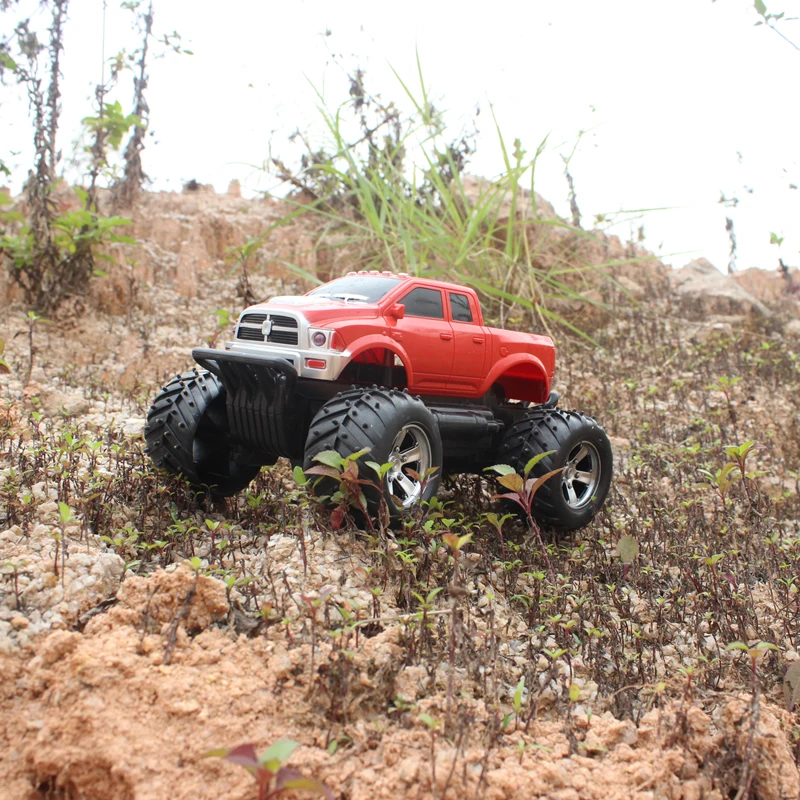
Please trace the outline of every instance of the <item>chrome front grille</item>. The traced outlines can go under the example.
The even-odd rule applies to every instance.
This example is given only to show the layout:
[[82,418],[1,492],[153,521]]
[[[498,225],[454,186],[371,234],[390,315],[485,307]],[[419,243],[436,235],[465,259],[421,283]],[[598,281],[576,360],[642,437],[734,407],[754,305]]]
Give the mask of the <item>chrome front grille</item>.
[[242,340],[264,342],[265,340],[260,327],[248,327],[240,326],[237,339]]
[[277,344],[294,345],[295,347],[298,343],[298,335],[296,331],[287,331],[274,329],[268,338],[269,342]]
[[299,342],[298,323],[297,319],[286,315],[267,313],[248,313],[243,315],[239,323],[236,340],[253,341],[280,345],[297,346]]
[[267,315],[258,313],[252,313],[248,314],[245,314],[240,321],[241,323],[246,324],[256,324],[261,325],[266,319]]
[[269,316],[272,321],[274,326],[280,327],[298,329],[298,324],[297,320],[291,317],[277,314],[270,314]]

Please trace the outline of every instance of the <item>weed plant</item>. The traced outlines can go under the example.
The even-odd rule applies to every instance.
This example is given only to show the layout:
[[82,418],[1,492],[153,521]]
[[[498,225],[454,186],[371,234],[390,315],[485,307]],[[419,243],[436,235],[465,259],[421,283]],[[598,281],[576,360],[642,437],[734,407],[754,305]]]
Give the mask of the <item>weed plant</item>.
[[[580,241],[598,241],[597,236],[548,212],[535,194],[536,165],[547,144],[543,140],[531,156],[518,138],[510,146],[495,122],[503,163],[502,172],[491,180],[471,178],[465,171],[474,147],[468,133],[450,141],[443,113],[434,107],[418,60],[418,88],[414,88],[395,73],[403,103],[385,102],[367,91],[363,71],[350,76],[350,100],[331,107],[318,92],[321,123],[328,140],[319,148],[302,139],[306,149],[298,169],[292,169],[279,159],[272,160],[280,178],[303,192],[300,210],[317,218],[321,228],[317,247],[342,250],[349,269],[379,269],[447,279],[475,287],[490,315],[505,326],[513,319],[534,328],[554,321],[572,327],[555,309],[554,300],[582,300],[590,272],[593,284],[609,280],[614,263],[592,264],[580,257]],[[288,265],[304,277],[313,277],[295,265]],[[404,103],[412,110],[406,115],[399,110]]]

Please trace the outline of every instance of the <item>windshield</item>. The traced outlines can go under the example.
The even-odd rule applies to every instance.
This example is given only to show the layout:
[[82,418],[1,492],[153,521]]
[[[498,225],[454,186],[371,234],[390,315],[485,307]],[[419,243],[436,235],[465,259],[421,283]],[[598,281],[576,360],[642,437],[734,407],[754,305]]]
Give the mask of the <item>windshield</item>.
[[369,275],[351,275],[333,281],[317,288],[309,293],[310,296],[353,302],[375,303],[382,299],[387,293],[399,283],[401,279],[391,276]]

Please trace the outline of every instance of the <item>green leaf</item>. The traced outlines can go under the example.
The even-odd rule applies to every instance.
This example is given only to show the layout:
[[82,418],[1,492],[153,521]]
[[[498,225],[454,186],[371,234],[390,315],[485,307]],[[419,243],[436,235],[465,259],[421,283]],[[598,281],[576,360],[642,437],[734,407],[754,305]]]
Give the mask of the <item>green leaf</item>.
[[516,473],[516,470],[509,465],[505,464],[496,465],[484,468],[484,471],[494,471],[503,476]]
[[362,456],[370,452],[371,448],[369,447],[365,447],[347,456],[347,460],[352,461],[356,460]]
[[569,690],[569,696],[570,702],[574,704],[578,701],[580,694],[580,686],[575,683],[571,683]]
[[449,547],[454,551],[459,551],[467,544],[471,541],[473,534],[471,533],[461,536],[451,532],[442,535],[442,539],[448,547]]
[[552,450],[542,453],[538,454],[529,460],[525,466],[525,467],[523,472],[526,478],[531,471],[540,461],[548,456],[553,454],[557,451]]
[[747,457],[751,451],[755,449],[755,440],[750,440],[740,445],[726,446],[723,451],[731,458],[735,458],[738,457],[743,459]]
[[59,508],[59,515],[62,523],[66,525],[72,520],[72,512],[69,506],[65,503],[59,502],[58,506]]
[[517,685],[513,697],[513,706],[517,715],[519,715],[522,705],[522,700],[525,684],[525,679],[522,675]]
[[327,450],[319,453],[313,457],[313,460],[334,469],[342,469],[344,462],[340,454],[332,450]]
[[373,461],[367,461],[363,462],[374,471],[376,472],[381,481],[393,466],[393,464],[389,462],[381,465]]
[[203,753],[203,757],[218,757],[223,758],[227,756],[230,752],[230,748],[216,748]]
[[279,740],[272,745],[263,753],[259,759],[259,763],[265,766],[271,771],[276,772],[280,765],[288,759],[299,745],[299,743],[287,738]]
[[202,567],[202,562],[200,558],[196,556],[193,556],[186,562],[190,567],[193,571],[198,572]]
[[779,648],[775,644],[763,641],[759,641],[752,649],[756,651],[774,651],[778,652]]
[[738,650],[742,650],[748,653],[750,648],[744,643],[739,641],[731,643],[726,646],[726,651]]
[[631,564],[639,552],[639,545],[633,536],[625,535],[619,538],[617,546],[617,553],[622,563],[627,565]]
[[427,604],[431,604],[437,595],[442,591],[444,587],[436,587],[429,592],[426,599]]
[[111,227],[129,226],[133,224],[132,220],[130,219],[118,216],[113,216],[104,219],[102,221],[106,226]]
[[305,486],[308,484],[309,480],[301,466],[298,465],[293,468],[293,477],[296,483],[301,486]]
[[766,15],[767,11],[767,8],[763,0],[754,0],[754,5],[755,9],[762,17]]
[[431,731],[436,729],[441,723],[441,721],[435,720],[429,715],[425,713],[419,714],[419,718]]
[[17,67],[16,63],[7,52],[0,52],[0,66],[4,69],[8,69],[13,72],[16,71]]

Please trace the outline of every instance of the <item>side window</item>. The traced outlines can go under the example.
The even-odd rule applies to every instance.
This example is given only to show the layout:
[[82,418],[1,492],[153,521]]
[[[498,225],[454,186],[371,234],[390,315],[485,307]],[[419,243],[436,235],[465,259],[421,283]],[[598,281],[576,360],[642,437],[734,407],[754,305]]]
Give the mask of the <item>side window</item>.
[[456,293],[449,293],[452,321],[472,323],[473,319],[468,296]]
[[444,319],[442,299],[441,292],[433,289],[419,287],[414,289],[399,302],[405,306],[407,316],[424,317],[438,319]]

